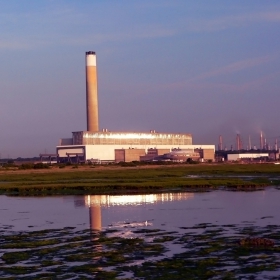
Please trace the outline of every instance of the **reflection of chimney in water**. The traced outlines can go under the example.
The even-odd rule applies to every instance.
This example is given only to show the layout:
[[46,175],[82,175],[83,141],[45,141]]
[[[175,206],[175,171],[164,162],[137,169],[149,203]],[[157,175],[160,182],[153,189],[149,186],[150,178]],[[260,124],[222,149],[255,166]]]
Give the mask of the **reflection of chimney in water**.
[[[92,262],[95,266],[99,262],[102,257],[102,253],[103,249],[102,246],[99,241],[100,234],[99,231],[101,231],[102,227],[101,216],[101,196],[87,195],[85,198],[86,205],[89,207],[89,216],[90,230],[91,230],[90,234],[90,238],[92,243],[92,251],[93,255]],[[92,277],[94,278],[92,279],[102,279],[97,277],[100,271],[102,271],[102,267],[96,267],[96,269],[93,273]]]
[[100,230],[102,229],[101,208],[101,196],[89,195],[86,197],[87,201],[87,205],[89,206],[89,210],[90,228],[92,230]]
[[100,230],[102,229],[101,220],[101,206],[99,205],[91,205],[89,208],[90,225],[90,229],[93,230]]

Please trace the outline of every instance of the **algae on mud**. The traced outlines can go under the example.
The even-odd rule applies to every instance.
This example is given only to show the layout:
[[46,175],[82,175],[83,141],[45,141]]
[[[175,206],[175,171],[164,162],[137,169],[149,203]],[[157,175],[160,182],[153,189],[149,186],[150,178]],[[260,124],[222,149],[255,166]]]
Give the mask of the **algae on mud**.
[[[77,170],[65,169],[62,170],[56,167],[41,171],[31,170],[33,171],[0,171],[0,194],[27,195],[73,194],[101,194],[154,192],[158,192],[174,190],[199,189],[203,190],[208,189],[222,187],[241,190],[251,190],[269,185],[280,185],[280,166],[272,164],[202,164],[195,165],[179,164],[181,165],[159,166],[154,166],[150,167],[142,166],[120,168],[115,166],[111,167],[98,167],[94,168],[86,167]],[[245,175],[252,177],[241,177]],[[189,175],[199,175],[197,176],[187,176]]]
[[[280,272],[279,254],[280,250],[280,226],[275,225],[262,227],[250,226],[250,235],[273,239],[275,245],[270,247],[240,246],[239,240],[248,236],[248,228],[237,225],[218,225],[210,224],[201,224],[173,233],[155,229],[131,229],[136,236],[132,238],[121,237],[121,232],[108,230],[103,232],[86,230],[80,231],[71,228],[43,231],[26,232],[19,234],[15,232],[6,232],[1,236],[0,245],[1,260],[0,265],[0,279],[45,279],[51,279],[55,277],[61,279],[68,279],[75,277],[81,279],[121,279],[214,279],[257,279],[262,276],[266,279],[277,279]],[[12,251],[5,250],[5,244],[10,244],[11,240],[16,240],[15,236],[19,236],[19,243],[24,245]],[[41,245],[37,247],[32,246],[32,241],[37,242],[45,239],[50,240],[54,239],[59,241],[47,246]],[[183,248],[182,252],[165,257],[169,249],[168,244]],[[161,240],[157,237],[156,232],[163,234]],[[27,249],[24,244],[25,238],[29,240]],[[275,277],[270,274],[274,272]],[[230,228],[230,235],[227,229]],[[149,235],[153,233],[153,238]]]

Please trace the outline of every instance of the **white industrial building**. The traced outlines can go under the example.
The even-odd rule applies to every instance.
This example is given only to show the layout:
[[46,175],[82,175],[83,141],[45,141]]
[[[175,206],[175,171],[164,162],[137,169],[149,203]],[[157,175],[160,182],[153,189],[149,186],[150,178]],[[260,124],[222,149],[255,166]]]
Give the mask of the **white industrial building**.
[[139,160],[140,156],[144,156],[150,149],[156,149],[167,152],[177,149],[186,150],[186,149],[194,151],[196,149],[205,150],[204,154],[213,154],[214,160],[215,145],[192,145],[192,135],[188,133],[160,133],[153,130],[149,132],[112,132],[105,129],[99,132],[98,109],[97,74],[97,63],[95,51],[86,52],[86,94],[87,116],[87,131],[72,132],[72,138],[61,139],[59,144],[56,148],[59,161],[90,161],[116,161],[116,152],[120,157],[122,150],[130,154],[128,158],[132,160]]
[[[95,132],[81,131],[79,132],[73,132],[73,138],[61,139],[60,144],[57,148],[57,154],[60,159],[74,160],[76,158],[82,161],[115,161],[115,151],[120,149],[127,150],[134,150],[134,153],[137,153],[137,150],[144,150],[146,154],[149,149],[158,149],[167,151],[171,151],[175,149],[189,150],[202,149],[215,151],[215,145],[192,145],[192,138],[191,134],[186,134],[158,133],[154,131],[147,133],[117,132],[107,132],[109,131]],[[134,159],[139,161],[139,158]]]
[[237,154],[229,154],[227,155],[228,159],[228,161],[236,161],[244,159],[248,159],[248,160],[252,159],[263,158],[268,158],[269,156],[269,154],[267,153],[239,153]]

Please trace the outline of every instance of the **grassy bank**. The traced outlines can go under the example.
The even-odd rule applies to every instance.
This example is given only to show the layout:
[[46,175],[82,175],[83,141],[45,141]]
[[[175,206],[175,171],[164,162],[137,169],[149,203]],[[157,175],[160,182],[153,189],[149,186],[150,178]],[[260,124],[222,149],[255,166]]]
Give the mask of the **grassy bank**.
[[196,190],[223,187],[233,189],[253,189],[270,185],[276,185],[280,184],[280,179],[276,177],[280,174],[280,165],[270,164],[200,164],[196,165],[180,164],[181,165],[159,166],[136,166],[132,167],[110,166],[68,166],[62,169],[57,166],[53,166],[47,169],[39,170],[20,170],[15,168],[5,169],[0,171],[0,194],[28,195],[63,194],[80,194],[121,193],[150,192],[176,190],[177,191],[189,189]]

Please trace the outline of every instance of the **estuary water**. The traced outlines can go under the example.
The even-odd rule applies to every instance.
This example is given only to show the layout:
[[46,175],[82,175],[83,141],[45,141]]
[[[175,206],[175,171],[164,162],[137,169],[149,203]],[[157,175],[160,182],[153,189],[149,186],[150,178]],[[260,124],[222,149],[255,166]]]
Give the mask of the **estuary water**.
[[0,196],[0,228],[9,231],[29,231],[69,227],[73,227],[78,230],[89,229],[105,230],[109,228],[117,228],[126,231],[131,227],[139,227],[162,228],[166,230],[177,230],[181,227],[189,227],[203,223],[209,223],[217,225],[234,224],[252,224],[258,226],[278,224],[280,220],[280,191],[273,187],[269,187],[264,190],[251,192],[236,192],[219,190],[207,192],[154,194],[140,195],[97,195],[73,196],[27,197]]
[[[279,209],[280,191],[275,187],[269,187],[264,190],[248,192],[237,192],[222,190],[211,191],[138,195],[96,195],[74,196],[26,197],[0,196],[0,248],[0,277],[18,277],[15,279],[59,279],[51,277],[61,277],[61,279],[80,279],[80,277],[103,279],[165,279],[179,273],[184,279],[191,274],[194,279],[279,279],[280,271],[279,245],[280,233],[280,213]],[[254,240],[260,238],[274,242],[272,246],[243,246],[240,240]],[[113,273],[119,277],[112,278]]]

